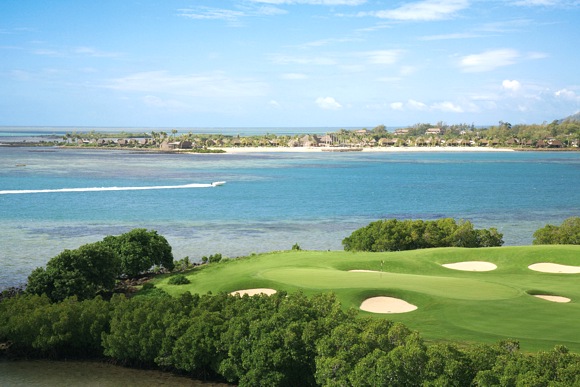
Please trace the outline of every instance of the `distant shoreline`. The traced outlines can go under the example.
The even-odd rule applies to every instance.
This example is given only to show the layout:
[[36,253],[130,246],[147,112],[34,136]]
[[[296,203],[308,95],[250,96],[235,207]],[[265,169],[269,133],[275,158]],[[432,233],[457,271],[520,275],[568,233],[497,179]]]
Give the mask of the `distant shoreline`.
[[505,148],[463,147],[423,147],[411,146],[409,147],[372,147],[352,148],[330,147],[245,147],[209,148],[212,149],[221,149],[228,153],[234,154],[255,153],[301,153],[318,152],[322,153],[351,152],[363,152],[367,153],[372,152],[376,153],[385,152],[385,153],[392,152],[511,152],[515,149]]
[[294,147],[282,146],[216,147],[198,148],[204,150],[198,151],[194,149],[178,149],[170,150],[155,148],[145,148],[126,146],[97,146],[57,145],[32,142],[10,142],[0,143],[0,147],[21,147],[41,149],[51,148],[60,149],[78,149],[105,151],[121,151],[144,152],[172,154],[185,153],[208,154],[240,154],[263,153],[314,153],[318,152],[331,153],[355,153],[359,152],[372,153],[463,153],[508,152],[579,152],[580,148],[532,148],[490,147],[476,146],[472,147],[462,146],[385,146],[363,147],[326,147],[298,146]]

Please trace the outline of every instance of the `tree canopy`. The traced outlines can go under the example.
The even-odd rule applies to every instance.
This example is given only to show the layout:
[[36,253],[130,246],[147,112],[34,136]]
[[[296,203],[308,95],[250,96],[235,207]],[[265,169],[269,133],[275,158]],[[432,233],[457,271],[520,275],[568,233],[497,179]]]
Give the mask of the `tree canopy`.
[[61,301],[70,296],[76,296],[79,300],[91,299],[100,292],[109,292],[114,289],[116,280],[122,275],[133,277],[150,269],[156,264],[170,270],[174,267],[173,257],[170,246],[166,239],[155,231],[148,231],[144,229],[135,229],[124,234],[117,236],[107,236],[102,241],[84,245],[74,250],[66,250],[49,260],[45,268],[40,267],[34,270],[28,278],[27,293],[40,295],[46,294],[51,301]]
[[91,299],[100,291],[112,291],[115,285],[115,280],[118,275],[120,267],[119,257],[111,247],[101,241],[84,245],[74,250],[66,250],[48,261],[46,268],[39,267],[32,272],[28,278],[27,293],[40,295],[45,294],[53,301],[61,301],[70,296],[76,296],[80,299]]
[[563,222],[560,226],[556,226],[548,224],[544,227],[537,230],[533,235],[534,238],[533,243],[534,245],[549,244],[567,244],[580,245],[580,217],[570,217],[563,221]]
[[354,231],[351,235],[342,241],[345,251],[369,251],[376,252],[409,250],[440,247],[484,247],[501,246],[503,242],[503,235],[494,228],[486,229],[475,229],[470,221],[461,221],[457,223],[453,218],[445,218],[433,221],[413,220],[402,220],[392,219],[375,221],[364,227]]
[[59,357],[82,356],[106,356],[116,363],[175,371],[198,378],[226,381],[241,386],[426,386],[571,386],[580,384],[580,355],[572,353],[564,346],[556,346],[553,350],[535,353],[521,353],[518,341],[505,340],[493,345],[465,343],[459,344],[425,342],[419,334],[400,323],[381,318],[358,317],[355,310],[344,310],[333,294],[320,294],[308,297],[301,293],[280,292],[272,296],[231,296],[225,293],[200,295],[185,293],[176,298],[159,292],[156,296],[126,298],[119,294],[107,302],[98,297],[80,302],[76,297],[52,304],[46,296],[22,295],[0,301],[0,343],[9,342],[12,354]]
[[174,266],[172,249],[166,238],[160,235],[154,230],[149,231],[145,229],[134,229],[118,236],[106,236],[103,241],[106,244],[118,254],[120,259],[120,273],[130,277],[133,277],[152,268],[155,265],[161,266],[171,271]]

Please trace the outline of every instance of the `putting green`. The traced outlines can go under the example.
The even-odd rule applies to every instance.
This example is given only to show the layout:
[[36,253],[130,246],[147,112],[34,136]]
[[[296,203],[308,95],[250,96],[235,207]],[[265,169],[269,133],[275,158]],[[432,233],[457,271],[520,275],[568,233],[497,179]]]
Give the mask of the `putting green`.
[[[340,251],[296,251],[276,252],[237,259],[226,260],[217,264],[203,265],[185,274],[192,282],[187,285],[171,285],[167,283],[170,276],[158,277],[155,282],[157,286],[174,296],[186,291],[203,294],[209,292],[230,292],[242,289],[266,288],[290,292],[301,291],[307,294],[333,291],[345,308],[359,308],[366,299],[377,297],[390,297],[399,299],[418,307],[413,312],[398,314],[376,314],[360,310],[361,315],[399,321],[419,331],[426,340],[493,343],[503,339],[519,339],[523,350],[548,350],[559,344],[568,346],[572,351],[580,352],[580,337],[577,333],[577,323],[580,319],[580,274],[547,273],[530,270],[527,266],[540,262],[580,267],[580,246],[523,246],[477,249],[446,248],[384,253],[356,253]],[[462,262],[486,262],[498,267],[494,270],[486,272],[451,270],[441,265]],[[572,301],[565,303],[551,302],[535,297],[536,294],[568,298]],[[350,270],[366,270],[366,272],[350,272]]]
[[260,277],[282,284],[287,284],[296,287],[321,290],[332,289],[375,289],[379,287],[393,287],[403,290],[407,290],[444,298],[468,300],[497,300],[517,297],[522,294],[518,289],[496,283],[488,282],[478,279],[459,278],[436,276],[428,276],[409,274],[374,272],[347,272],[329,269],[280,268],[265,271],[260,273]]

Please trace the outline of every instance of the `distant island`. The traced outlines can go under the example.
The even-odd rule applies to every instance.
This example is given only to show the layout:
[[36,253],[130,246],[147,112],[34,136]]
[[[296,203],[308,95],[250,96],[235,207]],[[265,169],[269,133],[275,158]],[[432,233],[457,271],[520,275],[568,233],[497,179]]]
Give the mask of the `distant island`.
[[16,146],[51,146],[101,148],[122,148],[163,151],[184,151],[204,153],[220,153],[228,150],[250,148],[288,150],[300,150],[309,149],[333,151],[354,151],[358,150],[396,148],[401,149],[409,148],[438,149],[461,148],[495,149],[504,148],[518,150],[580,150],[580,113],[559,120],[555,120],[550,123],[513,125],[508,122],[500,121],[498,125],[482,128],[472,124],[420,123],[390,131],[383,124],[370,129],[342,129],[322,135],[309,133],[290,135],[280,135],[268,133],[248,136],[217,134],[181,133],[178,129],[167,131],[104,133],[95,131],[83,132],[73,131],[57,138],[35,142],[16,142],[2,144]]

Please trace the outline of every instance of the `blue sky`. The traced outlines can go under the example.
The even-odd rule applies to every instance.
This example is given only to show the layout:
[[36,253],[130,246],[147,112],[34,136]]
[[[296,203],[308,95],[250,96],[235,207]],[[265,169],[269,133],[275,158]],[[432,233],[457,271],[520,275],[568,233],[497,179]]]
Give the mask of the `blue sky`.
[[1,0],[0,11],[0,126],[247,127],[373,127],[382,123],[389,127],[428,122],[455,124],[540,123],[566,117],[580,111],[580,0],[430,0],[408,1],[349,0],[99,0]]

